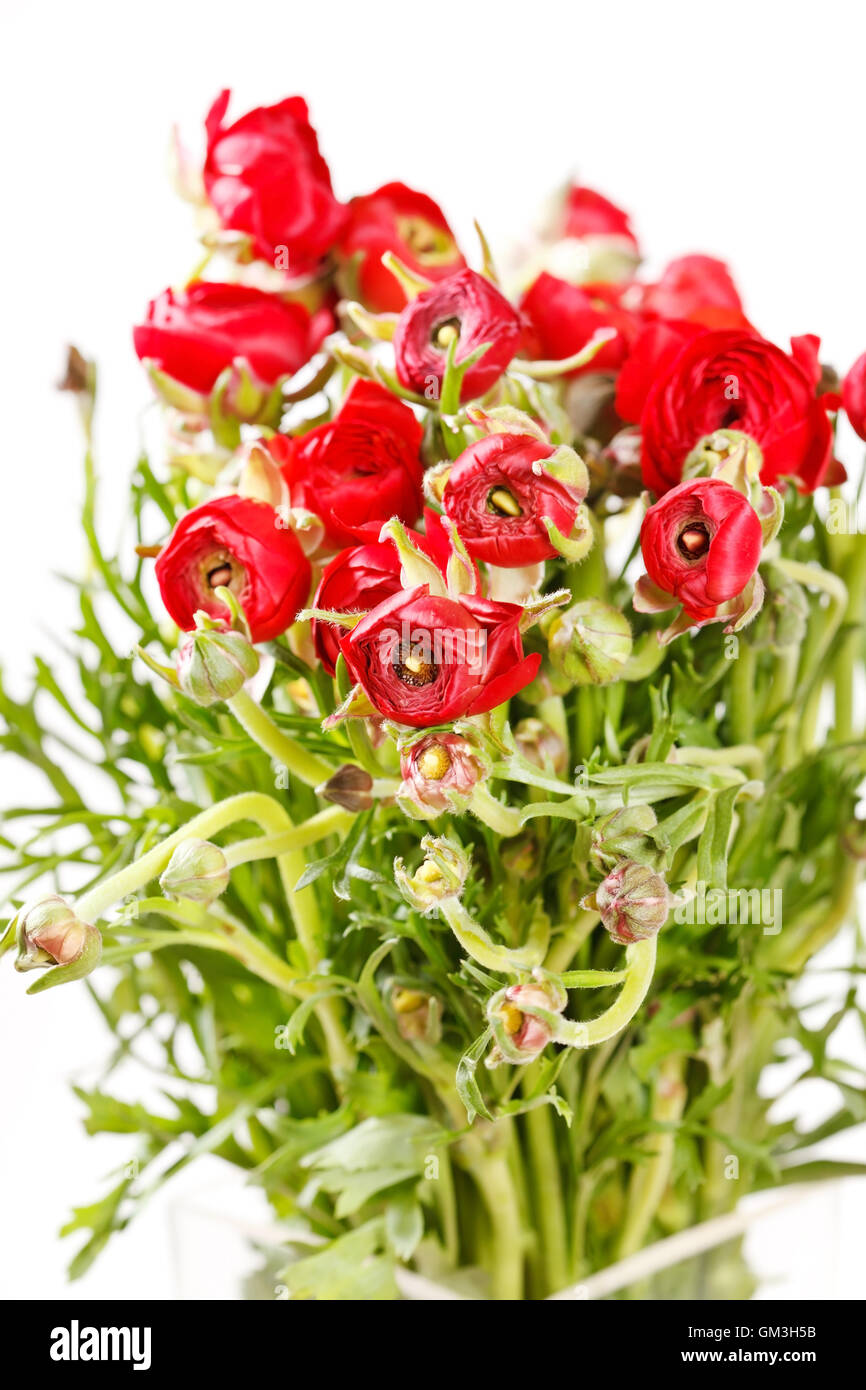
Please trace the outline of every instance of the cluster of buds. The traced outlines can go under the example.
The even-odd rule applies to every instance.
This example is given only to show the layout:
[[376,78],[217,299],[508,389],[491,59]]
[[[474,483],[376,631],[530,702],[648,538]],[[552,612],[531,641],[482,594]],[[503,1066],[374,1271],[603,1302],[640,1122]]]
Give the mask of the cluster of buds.
[[410,906],[427,915],[437,910],[442,903],[460,898],[470,868],[470,855],[452,841],[427,835],[420,841],[425,857],[418,869],[410,876],[401,857],[394,861],[394,876],[396,884]]
[[529,982],[507,986],[492,996],[488,1003],[486,1013],[494,1038],[494,1045],[484,1062],[489,1069],[504,1063],[525,1064],[535,1059],[556,1036],[559,1018],[568,1003],[567,993],[559,981],[536,968]]
[[17,955],[14,968],[19,971],[57,967],[57,973],[49,982],[54,983],[82,978],[95,968],[101,958],[102,944],[100,932],[94,925],[81,921],[62,896],[50,895],[22,908],[17,918],[16,929]]

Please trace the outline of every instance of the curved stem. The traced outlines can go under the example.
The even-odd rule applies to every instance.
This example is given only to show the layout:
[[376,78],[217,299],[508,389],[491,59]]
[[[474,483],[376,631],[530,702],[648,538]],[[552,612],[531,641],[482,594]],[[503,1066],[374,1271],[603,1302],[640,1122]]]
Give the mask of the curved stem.
[[645,999],[653,977],[657,951],[657,936],[629,945],[626,951],[627,978],[616,1001],[598,1017],[588,1022],[560,1020],[553,1041],[579,1048],[591,1047],[612,1038],[627,1026]]
[[273,759],[286,767],[288,771],[310,786],[317,786],[329,779],[334,770],[332,765],[306,750],[292,738],[282,732],[266,712],[243,688],[225,703],[248,735]]
[[522,948],[508,948],[494,942],[482,927],[477,924],[457,898],[443,900],[439,905],[439,909],[464,951],[483,967],[500,973],[515,974],[525,974],[543,961],[547,946],[549,927],[544,917],[537,918],[530,930],[527,942]]
[[472,811],[488,826],[503,837],[512,837],[522,830],[522,819],[518,810],[498,801],[485,786],[478,784],[473,788],[469,804]]
[[333,805],[291,829],[275,835],[260,835],[234,843],[225,850],[226,863],[230,869],[244,863],[277,856],[291,850],[304,848],[332,834],[341,834],[349,829],[355,818],[355,813],[338,806]]

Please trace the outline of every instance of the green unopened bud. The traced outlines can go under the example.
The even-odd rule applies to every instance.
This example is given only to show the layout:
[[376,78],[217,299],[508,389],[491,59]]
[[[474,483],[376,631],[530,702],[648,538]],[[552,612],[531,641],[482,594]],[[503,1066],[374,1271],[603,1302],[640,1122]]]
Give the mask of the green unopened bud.
[[443,838],[427,835],[422,839],[421,846],[426,858],[412,876],[405,870],[402,858],[394,860],[395,882],[406,900],[411,906],[424,913],[431,913],[443,902],[452,898],[459,898],[469,871],[470,857],[461,847]]
[[619,610],[599,599],[592,598],[578,603],[552,617],[547,632],[551,661],[567,679],[576,684],[608,684],[618,679],[632,651],[632,636],[628,621]]
[[791,579],[774,565],[768,565],[765,570],[766,586],[764,605],[750,632],[750,644],[757,648],[768,648],[776,652],[800,646],[804,638],[809,615],[809,604],[803,587]]
[[51,895],[24,907],[18,915],[16,927],[16,939],[18,955],[15,961],[15,970],[24,971],[56,966],[63,968],[63,977],[67,979],[80,978],[91,971],[99,961],[102,947],[101,936],[96,927],[80,920],[62,897]]
[[567,769],[569,752],[567,745],[557,732],[541,719],[530,717],[520,721],[514,729],[514,737],[515,743],[521,754],[530,762],[541,769],[561,774]]
[[683,479],[723,475],[725,480],[748,494],[750,484],[758,480],[763,463],[762,451],[755,440],[740,431],[728,429],[718,429],[700,440],[686,458],[683,471]]
[[217,846],[205,840],[189,839],[180,844],[175,850],[159,881],[160,886],[167,897],[174,899],[183,899],[206,905],[211,903],[225,891],[231,878],[224,852]]
[[664,926],[670,910],[671,898],[664,879],[660,875],[644,865],[630,861],[623,861],[607,875],[595,892],[583,900],[583,906],[600,914],[604,926],[615,943],[627,945],[653,936]]
[[184,635],[179,646],[177,658],[177,674],[181,689],[199,705],[206,706],[229,699],[237,693],[259,668],[259,655],[243,633],[214,626],[202,626]]
[[603,874],[623,859],[632,860],[653,868],[659,868],[663,860],[663,853],[651,835],[657,824],[657,817],[651,806],[644,804],[623,807],[599,820],[593,828],[589,854],[592,862]]

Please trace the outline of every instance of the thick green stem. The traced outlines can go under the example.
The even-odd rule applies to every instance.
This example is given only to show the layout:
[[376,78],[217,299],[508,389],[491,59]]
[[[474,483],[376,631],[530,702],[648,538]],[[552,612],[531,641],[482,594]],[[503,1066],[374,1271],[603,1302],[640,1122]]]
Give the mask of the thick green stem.
[[228,847],[225,852],[226,863],[230,869],[247,862],[278,856],[288,851],[305,848],[332,834],[341,835],[350,828],[355,818],[355,814],[338,806],[332,806],[287,831],[274,835],[261,835],[237,842]]
[[559,974],[568,968],[575,954],[600,920],[597,913],[582,910],[574,923],[565,930],[555,941],[545,962],[545,968],[552,973]]
[[473,789],[469,803],[472,811],[486,824],[504,838],[513,836],[519,833],[524,826],[519,810],[498,801],[485,786],[478,784]]
[[313,788],[329,780],[335,770],[331,764],[304,749],[300,744],[282,732],[266,712],[243,688],[227,702],[228,707],[249,736],[273,759],[286,767],[290,773]]
[[[675,1135],[672,1131],[651,1133],[646,1144],[648,1156],[645,1162],[633,1167],[629,1188],[627,1211],[617,1254],[619,1260],[637,1251],[642,1245],[670,1179],[674,1153]],[[688,1091],[682,1080],[685,1061],[683,1056],[669,1056],[660,1064],[658,1078],[654,1087],[651,1114],[652,1121],[674,1125],[681,1117]]]
[[612,1038],[627,1026],[645,999],[652,980],[656,961],[657,936],[628,945],[626,952],[627,978],[614,1004],[599,1016],[588,1022],[560,1020],[554,1040],[576,1048],[588,1048]]
[[520,1218],[519,1203],[505,1149],[498,1149],[472,1162],[469,1169],[481,1193],[490,1223],[492,1238],[491,1265],[490,1271],[493,1299],[519,1302],[523,1297],[524,1263],[523,1232]]
[[743,745],[752,745],[754,737],[756,694],[755,684],[756,674],[756,651],[740,638],[738,655],[733,664],[730,686],[730,729],[733,743]]
[[465,952],[486,969],[509,974],[525,974],[543,961],[547,946],[549,930],[545,917],[539,916],[532,924],[526,945],[518,948],[508,948],[493,941],[482,927],[476,923],[457,898],[446,899],[439,904],[439,910]]
[[[555,1292],[567,1285],[570,1276],[568,1256],[567,1231],[560,1166],[557,1153],[554,1129],[554,1118],[548,1105],[543,1105],[527,1112],[525,1121],[532,1173],[532,1185],[535,1209],[539,1223],[545,1274],[546,1293]],[[534,1082],[533,1075],[527,1075],[523,1083],[524,1094],[531,1094]]]
[[848,599],[844,620],[845,628],[834,662],[835,715],[832,737],[835,742],[846,742],[855,734],[854,681],[862,647],[863,609],[866,602],[866,537],[858,536],[850,564],[846,572]]

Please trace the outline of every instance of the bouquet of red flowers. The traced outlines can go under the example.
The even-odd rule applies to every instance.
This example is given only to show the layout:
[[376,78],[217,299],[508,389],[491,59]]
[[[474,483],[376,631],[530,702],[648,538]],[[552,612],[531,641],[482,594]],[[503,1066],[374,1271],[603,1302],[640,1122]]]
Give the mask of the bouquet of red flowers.
[[[104,553],[94,519],[95,469],[88,451],[84,527],[93,562],[80,591],[79,691],[66,693],[43,662],[31,705],[2,696],[3,744],[41,767],[57,795],[27,844],[11,850],[13,917],[0,943],[37,991],[83,978],[127,1052],[149,1039],[167,1079],[160,1111],[82,1090],[89,1129],[129,1132],[137,1162],[71,1225],[90,1234],[72,1265],[80,1273],[153,1185],[202,1152],[217,1153],[263,1187],[286,1232],[277,1285],[299,1299],[389,1299],[428,1287],[499,1299],[592,1296],[598,1272],[623,1296],[748,1298],[751,1278],[736,1244],[712,1249],[712,1225],[748,1191],[855,1170],[814,1148],[861,1117],[863,1082],[827,1053],[832,1034],[855,1006],[850,994],[819,1030],[804,1019],[795,984],[814,955],[851,919],[866,841],[855,807],[866,760],[861,711],[866,550],[834,439],[840,414],[866,439],[866,355],[840,381],[810,334],[776,346],[751,323],[726,266],[705,255],[684,255],[648,282],[628,215],[588,187],[568,187],[530,248],[498,268],[485,238],[461,251],[438,204],[399,182],[339,203],[301,97],[229,120],[226,91],[207,114],[204,162],[179,159],[183,192],[197,206],[206,258],[187,285],[158,294],[133,332],[166,424],[158,467],[141,457],[131,484],[130,529],[116,556]],[[835,1111],[813,1131],[775,1120],[761,1075],[793,1047],[802,1077],[825,1077],[838,1095]],[[58,719],[95,737],[110,796],[90,807],[49,753]],[[636,1252],[685,1230],[706,1254],[698,1273],[654,1256],[637,1286]],[[89,433],[96,371],[74,352],[68,377]]]

